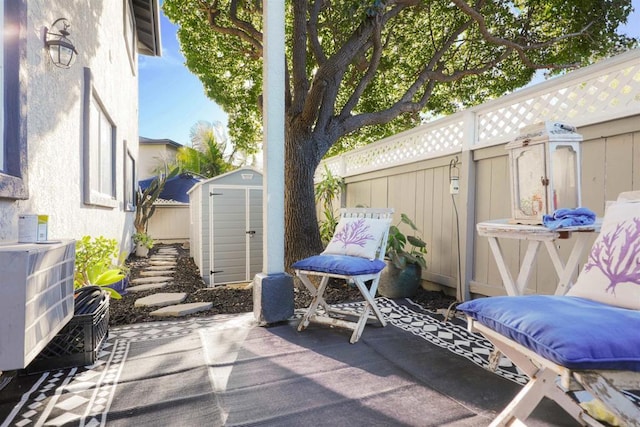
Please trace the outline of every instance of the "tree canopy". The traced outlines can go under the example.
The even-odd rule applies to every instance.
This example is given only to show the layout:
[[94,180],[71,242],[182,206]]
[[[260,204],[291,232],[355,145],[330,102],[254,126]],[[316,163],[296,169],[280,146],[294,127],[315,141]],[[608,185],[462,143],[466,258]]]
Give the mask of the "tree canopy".
[[[498,97],[529,82],[537,70],[560,73],[628,49],[635,41],[615,32],[631,11],[631,0],[552,0],[542,1],[456,0],[446,1],[424,0],[295,0],[286,2],[285,182],[286,263],[318,251],[321,245],[314,211],[313,174],[321,159],[329,153],[365,144],[420,124],[421,117],[445,114]],[[250,152],[261,139],[262,47],[262,0],[165,0],[163,7],[167,16],[179,26],[178,35],[187,66],[202,82],[208,95],[228,113],[231,139],[244,151]]]

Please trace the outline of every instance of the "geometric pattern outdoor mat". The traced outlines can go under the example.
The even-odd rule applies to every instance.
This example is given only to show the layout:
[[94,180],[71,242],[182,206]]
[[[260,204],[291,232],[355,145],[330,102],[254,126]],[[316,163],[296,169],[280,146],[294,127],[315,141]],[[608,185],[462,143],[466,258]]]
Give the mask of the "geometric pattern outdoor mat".
[[[200,328],[227,329],[231,327],[248,328],[256,325],[252,313],[240,314],[218,315],[214,317],[147,323],[111,328],[95,364],[87,367],[60,370],[43,373],[31,389],[24,393],[20,402],[16,405],[0,427],[19,426],[62,426],[66,423],[89,427],[105,426],[106,419],[131,342],[189,335]],[[492,344],[481,336],[467,332],[465,321],[458,317],[444,323],[442,316],[424,309],[408,300],[396,301],[385,298],[378,298],[378,305],[388,321],[396,327],[461,356],[484,368],[489,367],[489,356],[493,349]],[[527,378],[507,358],[503,357],[495,373],[520,384],[526,384]],[[344,310],[356,310],[358,303],[339,305]],[[628,397],[640,406],[640,397],[629,393]],[[298,310],[296,316],[302,316]]]

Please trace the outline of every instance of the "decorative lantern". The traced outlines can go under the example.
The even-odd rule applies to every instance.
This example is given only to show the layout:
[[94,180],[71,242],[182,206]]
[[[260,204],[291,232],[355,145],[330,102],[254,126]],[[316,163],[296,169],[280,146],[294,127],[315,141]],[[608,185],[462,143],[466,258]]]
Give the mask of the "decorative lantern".
[[581,206],[580,180],[581,174],[580,143],[583,139],[574,126],[559,122],[548,121],[524,127],[517,138],[505,146],[509,153],[512,203],[512,215],[511,222],[525,224],[542,224],[542,214],[552,214],[557,208],[575,208]]
[[78,53],[75,47],[69,38],[70,34],[68,30],[71,24],[64,18],[60,18],[53,23],[51,29],[45,28],[45,46],[48,51],[54,65],[61,68],[70,68],[77,58]]

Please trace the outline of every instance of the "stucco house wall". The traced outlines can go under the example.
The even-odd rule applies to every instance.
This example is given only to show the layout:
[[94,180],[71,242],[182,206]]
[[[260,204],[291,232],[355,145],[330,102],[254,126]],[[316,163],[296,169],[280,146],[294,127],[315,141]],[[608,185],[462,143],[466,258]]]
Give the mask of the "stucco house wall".
[[[49,215],[49,239],[78,238],[84,235],[103,236],[118,239],[123,250],[129,250],[133,216],[132,206],[126,196],[135,181],[134,165],[138,157],[138,51],[150,54],[160,54],[157,0],[137,0],[81,2],[33,0],[5,1],[5,29],[11,27],[12,33],[5,32],[5,53],[7,44],[17,43],[19,53],[19,69],[20,105],[7,105],[5,99],[5,108],[18,110],[22,141],[26,150],[22,178],[28,194],[16,195],[4,193],[0,196],[0,242],[15,241],[18,236],[18,216],[24,212]],[[86,106],[89,99],[97,99],[115,129],[112,150],[115,159],[110,197],[97,196],[85,187],[95,166],[87,167],[91,160],[87,152],[89,131]],[[63,17],[70,23],[70,37],[78,52],[77,60],[68,70],[54,66],[44,45],[45,31],[53,22]],[[140,31],[145,19],[149,25],[144,38]],[[7,17],[19,18],[7,25]],[[5,177],[0,174],[0,185]]]
[[178,150],[182,145],[170,139],[153,139],[140,137],[139,142],[139,155],[138,170],[139,174],[138,179],[143,180],[157,175],[158,168],[175,163]]

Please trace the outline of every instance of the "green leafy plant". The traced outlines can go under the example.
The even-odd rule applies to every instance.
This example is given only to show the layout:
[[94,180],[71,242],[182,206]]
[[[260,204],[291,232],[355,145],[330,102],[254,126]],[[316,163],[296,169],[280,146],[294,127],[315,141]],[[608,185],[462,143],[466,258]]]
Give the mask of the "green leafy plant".
[[[119,255],[117,241],[114,239],[108,239],[103,236],[99,236],[94,239],[90,236],[84,236],[76,242],[76,253],[74,283],[75,288],[92,285],[104,287],[114,299],[120,299],[121,295],[113,289],[106,287],[126,278],[127,271],[121,264],[122,257]],[[118,260],[118,264],[114,264],[114,259]]]
[[333,203],[340,195],[344,188],[344,182],[342,178],[338,176],[334,176],[325,164],[324,177],[322,181],[318,182],[315,187],[315,198],[316,204],[320,204],[324,218],[319,220],[319,229],[322,242],[325,247],[328,244],[332,237],[339,220],[338,211],[333,207]]
[[[386,251],[386,255],[398,269],[404,269],[407,264],[417,264],[426,269],[426,261],[424,257],[427,253],[426,244],[419,235],[419,231],[415,224],[406,214],[402,213],[400,222],[396,225],[390,225]],[[413,235],[406,235],[400,231],[399,226],[403,223],[407,225],[417,234]]]
[[150,235],[146,233],[134,233],[133,237],[134,243],[141,245],[149,249],[153,248],[154,244],[154,241]]

